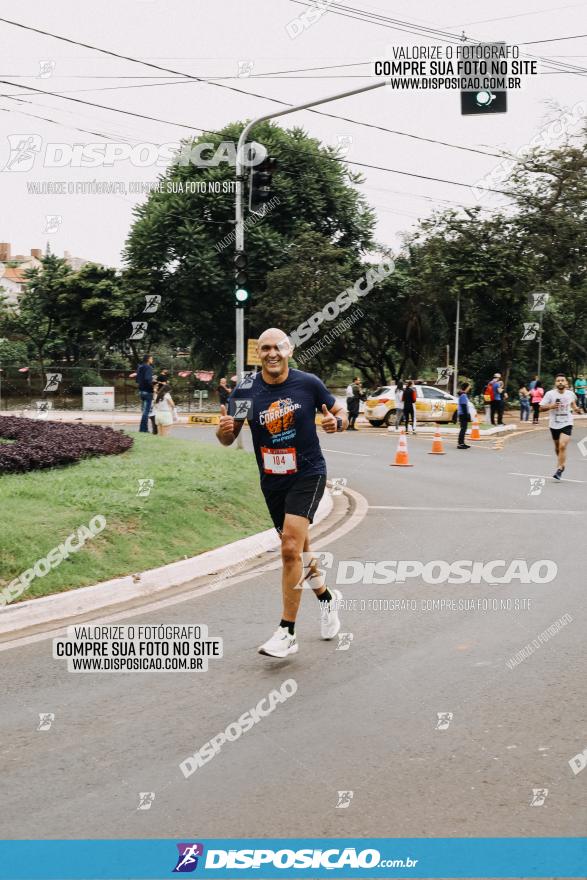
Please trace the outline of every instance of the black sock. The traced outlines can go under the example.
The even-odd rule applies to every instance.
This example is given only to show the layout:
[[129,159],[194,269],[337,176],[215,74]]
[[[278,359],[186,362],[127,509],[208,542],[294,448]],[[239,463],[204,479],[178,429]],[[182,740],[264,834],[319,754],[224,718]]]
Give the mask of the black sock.
[[280,627],[282,627],[287,628],[290,635],[294,635],[295,627],[295,622],[289,621],[282,619],[280,623]]
[[327,587],[324,592],[317,596],[317,597],[320,602],[331,602],[333,597]]

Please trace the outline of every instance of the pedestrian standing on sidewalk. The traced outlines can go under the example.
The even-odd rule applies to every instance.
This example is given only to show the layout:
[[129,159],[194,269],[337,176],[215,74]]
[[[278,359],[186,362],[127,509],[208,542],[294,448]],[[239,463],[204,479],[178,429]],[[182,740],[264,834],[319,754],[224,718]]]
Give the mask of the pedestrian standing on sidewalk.
[[498,423],[499,409],[499,396],[496,397],[496,394],[499,395],[499,386],[501,378],[500,373],[495,373],[487,388],[490,406],[490,420],[492,425],[496,425]]
[[409,378],[403,391],[403,411],[406,429],[406,434],[408,433],[410,420],[412,424],[412,434],[415,434],[415,414],[416,392],[415,388],[413,386],[413,381]]
[[153,367],[152,369],[153,357],[149,354],[145,354],[142,359],[142,363],[138,367],[136,375],[136,380],[141,401],[142,410],[139,431],[144,433],[148,433],[148,420],[153,398]]
[[539,424],[540,404],[544,395],[544,390],[541,381],[537,380],[535,387],[530,392],[530,396],[533,412],[533,417],[532,424]]
[[403,400],[404,385],[402,380],[398,380],[396,386],[394,395],[395,397],[396,408],[395,413],[395,428],[398,429],[404,419]]
[[524,384],[519,390],[520,416],[520,421],[528,421],[529,417],[530,409],[530,392]]
[[587,382],[583,375],[579,375],[575,381],[574,385],[574,389],[577,401],[577,405],[582,409],[583,413],[587,413],[586,399],[587,393]]
[[460,428],[457,445],[457,449],[470,449],[469,445],[465,443],[465,438],[470,416],[469,407],[470,403],[468,393],[471,387],[469,383],[465,381],[460,384],[460,393],[458,399],[458,409],[457,411]]
[[168,429],[172,424],[174,420],[173,416],[174,414],[175,404],[171,396],[171,387],[167,384],[159,384],[154,404],[155,418],[158,430],[158,435],[162,436],[166,436]]
[[491,425],[502,424],[502,399],[503,385],[500,374],[496,372],[491,383],[492,392],[491,407]]
[[157,381],[154,385],[153,396],[151,403],[149,414],[149,420],[151,424],[151,430],[154,435],[158,435],[158,430],[155,415],[154,405],[153,401],[159,387],[159,383]]
[[360,411],[360,403],[363,396],[359,377],[355,377],[352,382],[347,388],[347,408],[349,424],[348,425],[347,430],[351,430],[356,431],[355,423]]
[[509,396],[506,390],[504,382],[500,380],[500,397],[498,411],[498,425],[504,425],[503,419],[505,410],[506,401],[508,400]]
[[225,377],[221,377],[218,388],[219,406],[226,406],[232,389],[227,385],[227,380]]

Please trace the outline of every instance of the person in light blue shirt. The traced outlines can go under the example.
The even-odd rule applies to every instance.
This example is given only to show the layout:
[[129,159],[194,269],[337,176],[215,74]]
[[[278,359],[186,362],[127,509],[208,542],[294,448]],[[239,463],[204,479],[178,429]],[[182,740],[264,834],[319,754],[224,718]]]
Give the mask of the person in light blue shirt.
[[579,375],[575,381],[574,385],[574,389],[577,400],[577,404],[583,411],[583,413],[587,413],[586,401],[587,389],[587,382],[583,376]]

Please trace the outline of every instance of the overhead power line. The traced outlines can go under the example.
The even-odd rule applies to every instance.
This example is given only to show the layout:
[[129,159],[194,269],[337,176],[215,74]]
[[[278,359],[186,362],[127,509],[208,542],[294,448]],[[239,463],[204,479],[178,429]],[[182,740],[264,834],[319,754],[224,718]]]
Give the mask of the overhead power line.
[[[444,30],[426,27],[404,20],[365,11],[361,9],[336,2],[328,5],[328,12],[361,21],[370,24],[390,29],[414,34],[421,38],[455,44],[462,42],[462,37],[457,34]],[[587,73],[587,68],[568,64],[546,57],[532,55],[528,53],[523,53],[526,57],[537,60],[549,65],[581,75]],[[313,5],[311,0],[291,0],[289,1],[309,8]],[[477,38],[467,37],[467,42],[475,44],[485,42]]]
[[537,45],[535,44],[554,42],[569,40],[583,38],[587,37],[587,34],[581,34],[577,35],[574,35],[562,37],[531,41],[527,42],[520,43],[519,45]]
[[[171,69],[160,67],[149,62],[129,56],[125,56],[114,52],[35,28],[0,17],[0,21],[70,43],[135,63],[148,66],[177,75],[183,78],[226,89],[251,97],[255,97],[289,107],[291,104],[282,100],[221,83],[211,82],[196,76]],[[369,128],[375,129],[425,142],[433,143],[447,147],[499,158],[497,154],[474,148],[425,137],[398,130],[394,130],[381,126],[322,111],[310,109],[308,112],[321,116],[347,122]],[[74,100],[68,96],[57,93],[45,92],[56,97],[61,97],[65,99]],[[0,80],[0,82],[11,84],[19,88],[29,88],[16,83],[10,83],[5,80]],[[105,108],[104,105],[94,104],[97,108],[113,110],[117,108]]]
[[[177,127],[181,127],[207,134],[217,135],[221,132],[208,130],[184,123],[179,123],[118,108],[114,108],[66,96],[62,96],[57,93],[14,83],[0,79],[0,83],[12,85],[35,93],[55,96],[71,101],[131,116]],[[394,173],[419,179],[434,181],[469,188],[475,187],[480,190],[502,194],[510,195],[504,191],[462,182],[448,180],[401,170],[389,168],[351,160],[323,156],[319,158],[367,168]]]

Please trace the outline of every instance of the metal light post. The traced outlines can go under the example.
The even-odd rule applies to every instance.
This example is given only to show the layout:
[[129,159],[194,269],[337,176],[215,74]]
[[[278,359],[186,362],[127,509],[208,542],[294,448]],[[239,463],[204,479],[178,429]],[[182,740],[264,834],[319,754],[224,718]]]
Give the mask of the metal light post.
[[[253,120],[245,126],[239,138],[236,154],[235,170],[236,174],[235,224],[235,252],[245,252],[244,232],[244,170],[243,157],[246,140],[253,127],[262,122],[346,97],[383,87],[388,84],[386,80],[377,83],[292,106],[280,111],[264,115]],[[244,309],[236,308],[236,362],[237,382],[241,378],[244,367]],[[237,439],[237,447],[243,449],[242,431]]]
[[541,310],[539,321],[539,330],[538,353],[537,374],[540,379],[541,372],[542,350],[542,343],[543,321],[543,316],[544,312]]
[[453,396],[456,396],[457,392],[458,372],[459,344],[460,316],[460,293],[457,298],[457,310],[456,314],[455,337],[454,369],[453,378]]
[[544,312],[549,298],[549,293],[545,291],[533,291],[530,295],[534,299],[530,309],[535,312],[539,311],[538,353],[537,374],[539,378],[541,373],[542,351],[543,321]]

